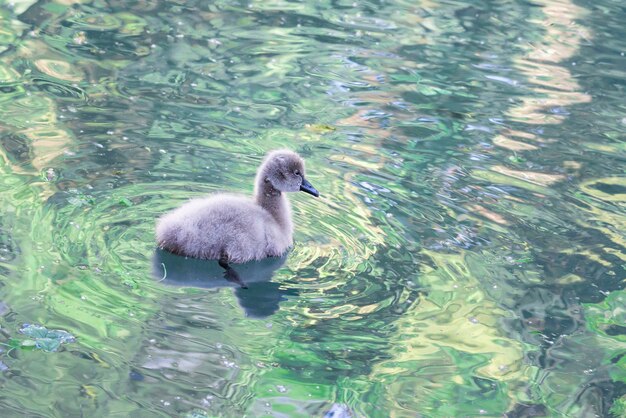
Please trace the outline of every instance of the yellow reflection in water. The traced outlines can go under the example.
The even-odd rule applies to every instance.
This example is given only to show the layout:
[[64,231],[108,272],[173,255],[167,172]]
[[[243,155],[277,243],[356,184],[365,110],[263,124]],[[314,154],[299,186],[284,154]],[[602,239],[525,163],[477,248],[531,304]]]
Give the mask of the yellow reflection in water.
[[38,70],[52,77],[68,81],[77,82],[83,80],[84,76],[76,67],[69,63],[61,60],[45,59],[38,59],[33,62]]
[[507,137],[502,135],[497,135],[493,140],[494,144],[500,147],[506,148],[513,151],[524,151],[535,150],[539,148],[534,145],[519,141],[511,139]]
[[504,166],[493,166],[491,169],[496,172],[502,174],[538,185],[543,186],[548,186],[556,182],[563,180],[566,176],[559,174],[549,174],[538,172],[518,170],[510,169]]
[[541,0],[536,3],[540,6],[544,15],[542,19],[530,22],[544,27],[546,32],[544,37],[537,43],[529,46],[527,55],[514,60],[517,69],[527,77],[536,87],[532,88],[534,95],[522,99],[522,104],[511,109],[508,114],[515,120],[531,124],[560,124],[567,116],[549,112],[551,108],[566,107],[575,104],[591,102],[591,96],[583,92],[574,77],[564,65],[571,65],[566,60],[570,59],[578,50],[581,42],[590,38],[590,34],[587,29],[577,24],[576,20],[585,14],[586,10],[573,4],[570,0]]
[[[590,102],[592,97],[581,91],[580,86],[567,67],[572,63],[567,62],[579,49],[581,42],[590,38],[589,31],[575,22],[586,13],[585,9],[575,5],[569,0],[560,0],[554,1],[540,0],[538,3],[543,14],[542,18],[530,21],[545,28],[544,36],[537,42],[529,46],[525,56],[514,58],[515,67],[532,83],[531,94],[521,99],[521,104],[512,108],[508,113],[513,120],[532,125],[563,123],[568,114],[561,110],[571,105]],[[517,130],[506,129],[493,138],[494,145],[516,152],[527,152],[531,157],[533,152],[541,152],[541,148],[529,142],[543,143],[544,148],[555,140],[544,139],[534,134]],[[534,190],[516,181],[518,180],[539,186],[547,187],[564,180],[566,175],[558,173],[546,173],[507,167],[503,165],[496,165],[489,169],[511,179],[502,182]],[[580,168],[578,162],[569,160],[563,162],[562,168],[575,171]],[[475,176],[497,180],[494,176],[474,171]],[[496,221],[497,217],[491,216],[492,220]]]
[[[420,405],[419,410],[425,412],[434,404],[440,401],[447,402],[454,399],[434,399],[431,395],[457,392],[453,390],[441,391],[443,387],[472,384],[467,380],[472,378],[460,369],[461,363],[455,361],[457,355],[463,358],[463,364],[474,361],[474,375],[507,383],[508,394],[512,400],[518,400],[524,391],[520,390],[528,379],[531,367],[525,364],[522,343],[502,335],[500,329],[500,319],[511,316],[482,290],[482,282],[461,254],[446,254],[425,250],[425,254],[433,261],[433,267],[420,276],[420,283],[429,289],[395,324],[398,331],[392,339],[390,352],[392,358],[375,366],[372,375],[390,385],[389,392],[393,394],[409,391],[415,398],[410,400],[412,406]],[[415,379],[415,370],[419,370],[420,379]]]

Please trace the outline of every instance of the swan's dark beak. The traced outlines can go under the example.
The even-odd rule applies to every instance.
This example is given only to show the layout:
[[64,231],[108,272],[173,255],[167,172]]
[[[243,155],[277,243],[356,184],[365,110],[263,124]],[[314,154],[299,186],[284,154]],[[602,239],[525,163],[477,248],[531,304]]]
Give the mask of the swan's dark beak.
[[310,183],[305,179],[304,178],[300,187],[300,191],[303,191],[312,195],[316,197],[319,197],[319,192],[315,189],[311,183]]

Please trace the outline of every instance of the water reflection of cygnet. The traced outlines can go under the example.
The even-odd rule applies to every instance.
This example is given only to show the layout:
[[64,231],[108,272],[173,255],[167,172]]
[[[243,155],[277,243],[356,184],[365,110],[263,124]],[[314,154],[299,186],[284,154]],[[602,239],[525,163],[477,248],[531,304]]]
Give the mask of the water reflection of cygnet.
[[226,271],[219,265],[217,260],[205,260],[182,257],[157,248],[153,258],[153,276],[163,284],[180,287],[208,288],[229,287],[234,287],[238,301],[248,317],[263,318],[271,315],[279,309],[279,304],[289,296],[296,296],[298,291],[291,289],[283,289],[280,284],[271,281],[274,272],[284,264],[287,256],[266,258],[259,261],[252,261],[241,264],[230,265]]

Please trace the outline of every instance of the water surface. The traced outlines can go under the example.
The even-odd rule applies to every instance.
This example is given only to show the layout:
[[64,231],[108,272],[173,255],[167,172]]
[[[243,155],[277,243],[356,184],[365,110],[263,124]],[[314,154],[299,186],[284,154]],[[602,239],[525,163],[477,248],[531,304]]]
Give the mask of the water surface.
[[[64,417],[301,417],[622,416],[626,413],[625,306],[626,251],[626,150],[625,146],[626,11],[620,1],[326,1],[314,2],[260,1],[234,2],[25,0],[1,3],[0,18],[0,404],[1,416]],[[251,193],[254,171],[268,149],[293,148],[307,160],[308,177],[323,197],[291,196],[296,227],[294,250],[245,291],[229,283],[213,286],[162,280],[155,268],[154,219],[191,198],[222,190]],[[55,345],[39,326],[72,334]]]

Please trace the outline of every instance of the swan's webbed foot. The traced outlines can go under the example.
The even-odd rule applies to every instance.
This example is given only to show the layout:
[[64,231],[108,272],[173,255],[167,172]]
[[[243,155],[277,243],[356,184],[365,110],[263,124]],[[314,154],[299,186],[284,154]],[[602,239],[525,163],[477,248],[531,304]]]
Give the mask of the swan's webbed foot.
[[218,264],[225,269],[224,278],[228,281],[239,285],[243,289],[248,289],[248,286],[241,279],[236,271],[229,265],[228,258],[223,256],[218,260]]

